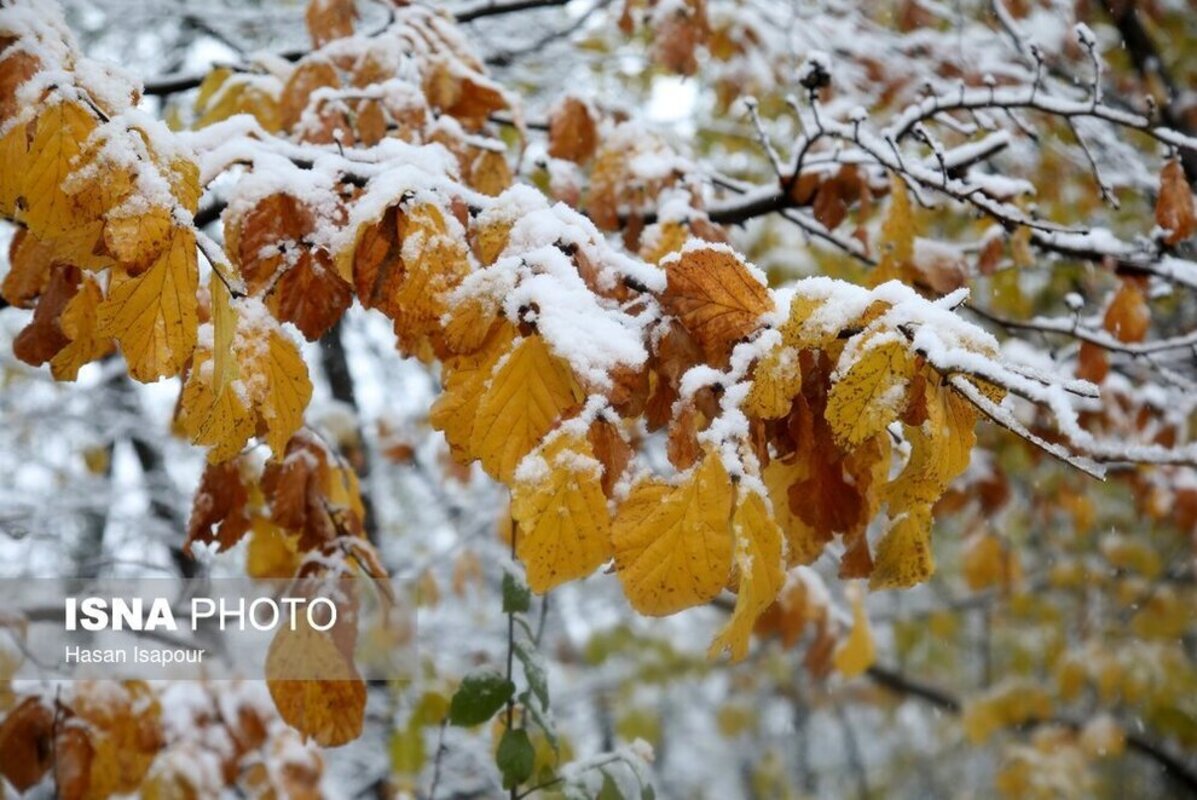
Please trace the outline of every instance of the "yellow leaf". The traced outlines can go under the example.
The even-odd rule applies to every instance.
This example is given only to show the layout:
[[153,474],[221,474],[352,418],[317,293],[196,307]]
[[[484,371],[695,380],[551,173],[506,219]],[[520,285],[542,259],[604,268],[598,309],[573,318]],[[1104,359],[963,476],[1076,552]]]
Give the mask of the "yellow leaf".
[[802,376],[798,350],[782,342],[769,350],[754,368],[752,385],[743,405],[743,410],[747,413],[763,419],[776,419],[785,416],[790,410],[793,397],[802,389]]
[[[884,431],[889,424],[896,420],[903,409],[907,386],[914,372],[915,362],[904,341],[886,336],[881,343],[863,342],[864,351],[859,353],[847,372],[835,377],[828,398],[825,416],[839,444],[847,448],[851,448]],[[846,349],[845,357],[854,352]]]
[[275,636],[268,651],[265,668],[268,688],[282,718],[307,737],[326,747],[335,747],[353,740],[361,734],[365,714],[366,688],[354,666],[340,650],[329,633],[319,632],[304,623],[294,630],[283,628]]
[[446,296],[470,271],[467,249],[462,237],[452,234],[444,211],[433,203],[416,203],[398,216],[398,234],[402,244],[404,276],[394,301],[402,310],[402,314],[394,318],[396,333],[409,352],[414,353],[417,339],[440,329],[440,318],[447,312]]
[[471,448],[491,476],[510,483],[518,463],[566,413],[580,404],[585,397],[567,363],[552,354],[540,336],[534,335],[519,340],[506,358],[498,366],[478,404],[477,415],[471,431]]
[[617,511],[612,530],[616,569],[626,594],[633,607],[643,615],[663,616],[709,601],[721,591],[728,581],[732,559],[732,539],[729,527],[732,510],[732,490],[729,477],[717,452],[709,452],[698,466],[676,487],[655,481],[638,483]]
[[553,438],[531,455],[517,471],[512,489],[511,514],[519,525],[516,542],[517,554],[526,567],[528,583],[533,592],[543,593],[565,582],[586,577],[611,556],[610,518],[601,485],[602,466],[595,458],[591,445],[585,436],[564,434]]
[[896,262],[903,264],[914,263],[915,219],[905,182],[894,173],[891,177],[891,205],[881,231],[881,243]]
[[986,532],[971,536],[964,544],[961,560],[961,573],[970,589],[978,591],[994,586],[1007,585],[1021,579],[1021,567],[1016,551],[1007,549],[1000,538],[991,533]]
[[237,366],[235,360],[231,358],[238,319],[232,305],[232,299],[228,289],[220,278],[214,272],[209,282],[211,302],[211,314],[213,329],[213,392],[219,396],[237,376]]
[[182,426],[194,443],[211,447],[208,460],[218,462],[236,455],[254,433],[262,433],[276,458],[282,456],[291,437],[302,424],[304,411],[311,397],[312,387],[306,367],[298,348],[257,300],[240,299],[236,306],[249,310],[249,314],[218,310],[221,301],[216,299],[214,324],[221,323],[221,339],[227,340],[228,317],[235,317],[236,329],[231,348],[233,359],[223,360],[218,370],[213,352],[205,347],[197,349],[195,362],[184,388],[180,418]]
[[17,208],[16,201],[21,194],[23,183],[28,172],[28,141],[26,125],[18,125],[12,125],[0,140],[0,164],[4,165],[0,172],[0,216],[11,218],[15,216]]
[[191,355],[196,343],[197,315],[196,293],[198,281],[194,233],[176,227],[168,244],[144,273],[134,277],[118,271],[113,273],[107,297],[99,307],[100,335],[118,339],[127,362],[130,374],[139,381],[146,382],[178,374]]
[[173,222],[170,208],[151,207],[139,213],[112,213],[107,216],[103,234],[105,244],[109,253],[122,265],[130,269],[141,269],[156,257],[169,240],[173,229]]
[[765,499],[754,491],[741,491],[741,496],[732,518],[732,531],[734,538],[734,563],[739,582],[737,601],[730,619],[711,644],[707,655],[713,657],[726,650],[733,661],[742,660],[747,654],[750,636],[757,619],[777,597],[784,582],[782,532],[766,506]]
[[917,505],[935,503],[953,480],[968,467],[972,448],[976,440],[974,431],[977,415],[975,408],[946,385],[942,385],[938,374],[928,371],[926,383],[926,420],[919,426],[905,425],[906,436],[911,446],[911,453],[905,468],[885,490],[890,514],[892,518]]
[[856,584],[852,584],[850,595],[853,611],[853,626],[849,637],[838,646],[833,656],[833,665],[842,675],[848,678],[856,677],[864,672],[875,661],[875,648],[864,603],[864,595]]
[[204,346],[195,350],[195,358],[181,397],[179,416],[180,426],[192,443],[210,448],[207,459],[213,463],[224,461],[237,455],[255,431],[254,419],[243,394],[235,390],[231,382],[218,392],[214,389],[215,371],[212,351]]
[[811,319],[825,304],[825,299],[799,294],[792,299],[788,317],[779,330],[782,335],[784,345],[799,350],[821,347],[838,334],[838,330],[826,331],[807,324]]
[[75,167],[74,161],[81,151],[83,143],[98,124],[89,109],[79,103],[62,101],[50,106],[39,116],[30,150],[32,159],[24,179],[23,195],[27,204],[23,221],[38,238],[46,240],[62,235],[72,229],[74,220],[72,200],[63,188],[64,181]]
[[510,325],[503,325],[491,333],[483,345],[475,352],[449,359],[444,363],[442,376],[443,390],[431,408],[429,421],[433,428],[443,432],[457,461],[466,464],[478,456],[471,446],[479,402],[487,386],[495,366],[501,357],[507,353],[515,336],[515,328]]
[[246,573],[252,577],[259,579],[286,579],[295,576],[300,564],[300,560],[294,536],[290,536],[281,528],[265,517],[254,517],[246,555]]
[[63,334],[71,341],[51,359],[51,370],[55,380],[74,381],[81,366],[102,357],[112,350],[111,339],[98,335],[98,309],[103,297],[98,283],[90,276],[84,275],[79,291],[69,302],[63,311],[59,323]]
[[869,586],[870,590],[908,588],[924,581],[933,574],[935,566],[931,543],[931,506],[920,505],[907,510],[905,514],[894,522],[878,544],[874,558],[874,569],[870,577]]

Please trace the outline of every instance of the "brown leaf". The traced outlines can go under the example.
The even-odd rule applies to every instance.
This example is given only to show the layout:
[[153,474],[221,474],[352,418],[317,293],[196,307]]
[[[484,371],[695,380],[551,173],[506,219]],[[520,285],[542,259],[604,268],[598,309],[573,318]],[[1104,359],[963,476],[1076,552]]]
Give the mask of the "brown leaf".
[[297,124],[309,103],[312,92],[320,88],[337,88],[341,83],[334,66],[319,56],[314,56],[299,63],[285,82],[280,98],[280,113],[283,127],[289,130]]
[[758,317],[772,309],[772,300],[765,285],[729,247],[703,243],[689,246],[678,256],[665,258],[667,289],[662,298],[667,309],[678,318],[702,348],[709,361],[721,363],[727,359],[734,344],[758,328]]
[[603,419],[597,419],[591,426],[588,432],[588,438],[595,457],[604,466],[601,481],[603,492],[609,498],[613,496],[615,483],[622,477],[632,456],[632,449],[614,424]]
[[1133,278],[1124,278],[1120,287],[1106,311],[1103,322],[1103,327],[1120,341],[1128,343],[1142,342],[1146,335],[1150,324],[1151,316],[1144,288],[1140,280]]
[[36,697],[28,697],[9,712],[0,727],[0,773],[19,792],[23,792],[38,783],[50,768],[53,757],[52,734],[54,726],[54,713]]
[[239,219],[226,226],[229,249],[238,263],[250,294],[263,297],[268,307],[279,320],[293,322],[308,340],[316,340],[336,322],[352,301],[352,288],[338,275],[328,252],[311,244],[310,239],[317,225],[316,215],[305,203],[290,195],[280,193],[268,196]]
[[1165,164],[1160,176],[1160,188],[1155,210],[1155,217],[1157,225],[1168,233],[1164,240],[1169,246],[1174,246],[1192,235],[1197,228],[1197,212],[1195,212],[1193,196],[1182,166],[1178,159],[1172,159]]
[[77,267],[55,264],[51,269],[49,285],[37,304],[30,324],[13,341],[13,353],[21,360],[37,367],[50,360],[69,344],[70,340],[61,328],[61,314],[78,291],[82,280],[82,273]]
[[54,740],[54,779],[60,800],[84,800],[88,793],[92,764],[95,753],[90,737],[81,726],[61,726]]
[[549,144],[548,151],[550,156],[580,163],[588,161],[594,154],[597,148],[597,126],[588,104],[573,96],[566,96],[554,106],[549,115]]
[[1099,385],[1109,373],[1109,365],[1105,350],[1099,346],[1087,341],[1081,343],[1078,355],[1078,363],[1076,371],[1077,377]]
[[353,24],[357,16],[355,0],[310,0],[304,17],[314,47],[318,48],[335,39],[347,37],[353,35]]
[[389,317],[395,318],[403,312],[396,301],[405,275],[398,226],[398,218],[403,212],[397,207],[386,211],[380,221],[364,230],[354,251],[353,270],[354,283],[358,299],[367,308],[377,308]]
[[667,445],[667,456],[674,467],[680,471],[685,471],[695,464],[702,455],[702,450],[697,438],[697,413],[691,404],[685,403],[674,419],[669,429]]
[[9,253],[9,270],[0,286],[0,294],[10,305],[20,308],[33,308],[37,297],[45,290],[49,282],[53,258],[51,251],[25,228],[18,228],[11,243]]
[[232,459],[221,463],[208,463],[203,474],[193,505],[184,550],[190,554],[193,542],[216,543],[218,552],[230,549],[243,537],[250,527],[250,516],[248,510],[249,493],[243,481],[241,459]]

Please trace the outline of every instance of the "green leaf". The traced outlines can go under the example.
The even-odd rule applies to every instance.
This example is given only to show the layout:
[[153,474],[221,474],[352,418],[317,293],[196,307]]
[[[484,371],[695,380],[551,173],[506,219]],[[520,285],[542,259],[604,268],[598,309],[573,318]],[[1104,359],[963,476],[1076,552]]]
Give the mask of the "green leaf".
[[496,672],[488,670],[468,675],[462,682],[451,701],[449,713],[450,722],[455,725],[469,727],[486,722],[511,699],[516,689],[512,682]]
[[526,782],[531,775],[534,767],[535,751],[526,731],[522,729],[509,730],[505,731],[499,745],[496,756],[496,762],[501,773],[503,788],[510,789]]
[[538,651],[522,642],[516,642],[514,652],[522,664],[529,687],[544,710],[548,710],[550,704],[546,672]]
[[607,771],[602,770],[603,782],[600,790],[595,800],[624,800],[624,796],[613,778]]
[[650,783],[641,786],[641,800],[655,800],[655,791]]
[[503,613],[525,613],[529,611],[531,603],[531,596],[530,589],[518,578],[510,572],[506,572],[503,577],[502,586]]

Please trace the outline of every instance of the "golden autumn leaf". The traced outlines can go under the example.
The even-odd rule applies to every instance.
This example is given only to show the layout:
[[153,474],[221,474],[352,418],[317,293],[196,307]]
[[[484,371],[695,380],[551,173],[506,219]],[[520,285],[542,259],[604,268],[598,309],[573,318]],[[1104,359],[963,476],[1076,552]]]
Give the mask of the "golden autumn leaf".
[[446,296],[470,271],[467,246],[450,226],[456,224],[446,210],[432,203],[415,203],[404,209],[397,219],[397,233],[402,244],[403,278],[392,300],[399,312],[393,316],[396,334],[409,351],[415,353],[415,341],[439,330],[441,317],[448,311]]
[[15,216],[17,211],[17,200],[22,194],[28,158],[28,135],[26,126],[14,125],[0,138],[0,164],[4,164],[5,168],[0,170],[0,216],[11,218]]
[[126,681],[107,687],[105,691],[88,690],[92,684],[76,684],[76,694],[71,706],[80,719],[84,720],[91,749],[90,767],[86,782],[85,800],[103,800],[115,794],[123,794],[136,791],[163,743],[160,704],[147,683],[140,681]]
[[646,615],[663,616],[709,601],[723,589],[731,574],[733,545],[730,526],[733,507],[732,486],[718,453],[710,451],[677,487],[651,480],[638,483],[617,511],[612,529],[616,570],[628,599],[636,610]]
[[847,678],[855,677],[863,673],[875,661],[875,647],[864,602],[864,594],[856,584],[852,584],[849,593],[852,606],[853,624],[849,636],[838,645],[833,656],[833,662],[835,669]]
[[1197,228],[1197,214],[1192,193],[1180,159],[1171,159],[1164,166],[1160,175],[1159,192],[1155,208],[1155,218],[1157,226],[1168,233],[1164,238],[1166,244],[1174,246],[1191,236]]
[[473,130],[481,127],[491,114],[507,107],[507,100],[497,85],[479,73],[459,68],[450,58],[437,59],[424,74],[423,89],[429,104],[461,122],[467,128]]
[[784,416],[789,412],[793,398],[802,389],[802,374],[799,351],[782,341],[769,350],[755,365],[752,375],[752,385],[743,405],[743,410],[747,413],[763,419],[776,419]]
[[232,381],[236,379],[239,371],[234,351],[238,317],[234,309],[231,292],[214,270],[209,282],[210,314],[212,329],[212,359],[213,367],[212,387],[215,395],[220,396]]
[[974,591],[979,591],[995,586],[1008,586],[1021,578],[1021,565],[1016,551],[1006,547],[1001,539],[992,533],[985,532],[973,535],[964,542],[961,558],[961,573],[967,586]]
[[262,435],[276,457],[283,453],[290,438],[302,424],[304,411],[311,397],[312,385],[299,349],[257,301],[247,298],[236,301],[232,309],[224,310],[221,289],[214,290],[214,329],[218,324],[220,341],[228,342],[229,314],[236,314],[236,325],[231,344],[231,352],[217,364],[216,357],[219,353],[206,346],[197,347],[195,360],[184,387],[179,413],[181,426],[194,443],[210,447],[209,461],[223,461],[237,454],[252,435]]
[[840,371],[833,379],[827,402],[825,416],[838,442],[846,448],[854,447],[881,432],[900,415],[905,403],[906,387],[914,373],[915,359],[903,340],[896,335],[881,334],[863,342],[846,372]]
[[911,446],[911,453],[903,471],[884,489],[891,517],[895,518],[909,509],[938,500],[953,479],[967,468],[976,438],[974,430],[978,413],[972,405],[946,385],[942,384],[938,374],[930,374],[925,381],[926,418],[918,425],[905,425],[906,436]]
[[766,505],[765,499],[754,491],[742,490],[731,523],[734,546],[733,559],[738,587],[737,601],[731,617],[710,645],[708,653],[712,658],[725,650],[733,661],[742,660],[747,654],[749,639],[758,618],[776,599],[784,583],[783,560],[784,540],[782,532]]
[[136,277],[117,271],[113,273],[107,296],[98,309],[98,335],[118,340],[127,362],[130,374],[139,381],[147,382],[178,374],[195,349],[198,318],[196,292],[198,287],[197,258],[194,233],[182,228],[174,228],[169,242],[146,271]]
[[265,517],[255,516],[252,521],[246,555],[246,572],[251,577],[259,579],[283,579],[293,577],[300,566],[300,557],[295,536],[288,535],[283,529]]
[[914,258],[915,224],[914,213],[905,182],[895,174],[891,176],[891,206],[881,229],[881,242],[895,261],[902,263],[912,263]]
[[783,459],[772,459],[763,471],[762,478],[768,490],[775,518],[782,529],[786,539],[787,566],[813,563],[832,539],[830,531],[819,531],[807,523],[794,509],[790,487],[808,478],[808,471],[804,461],[796,458]]
[[0,286],[0,296],[12,306],[20,308],[34,308],[36,299],[46,288],[50,280],[53,253],[25,228],[18,228],[12,240],[9,250],[9,270]]
[[[27,205],[22,220],[39,239],[47,241],[70,233],[76,223],[72,198],[63,188],[64,181],[75,168],[75,159],[80,155],[85,141],[98,124],[92,112],[80,102],[60,101],[47,107],[38,117],[34,136],[29,149],[31,156],[28,171],[24,174],[22,194]],[[92,242],[99,236],[101,224],[97,221],[94,225]]]
[[511,514],[517,524],[516,554],[526,567],[529,588],[538,593],[544,593],[565,582],[587,576],[611,557],[610,517],[601,484],[602,467],[585,436],[562,434],[554,437],[527,457],[516,472],[512,489]]
[[312,92],[321,88],[335,88],[340,86],[340,79],[334,65],[317,54],[304,59],[300,62],[287,78],[280,97],[280,109],[281,121],[284,129],[291,129],[298,123],[309,103]]
[[175,226],[170,207],[150,206],[136,211],[115,210],[106,215],[103,236],[106,249],[129,274],[138,274],[148,266],[169,242]]
[[878,543],[875,554],[873,571],[869,578],[870,590],[909,588],[927,580],[936,569],[931,543],[931,530],[932,518],[930,505],[918,505],[910,508],[899,518],[895,520]]
[[343,653],[329,633],[318,631],[305,624],[293,630],[284,628],[276,634],[268,651],[265,668],[268,689],[283,720],[307,737],[326,747],[337,747],[355,739],[361,734],[365,714],[366,686],[350,659],[350,655]]
[[474,352],[450,358],[444,362],[442,376],[443,390],[430,410],[429,421],[433,428],[443,432],[457,461],[468,465],[476,456],[471,444],[479,403],[497,363],[510,349],[515,336],[515,327],[504,324],[491,331],[482,345]]
[[667,309],[677,317],[700,345],[709,360],[719,362],[726,359],[734,343],[756,330],[760,316],[774,307],[766,286],[731,249],[725,246],[702,243],[690,245],[678,255],[663,259],[668,285],[662,299]]
[[563,418],[583,401],[584,395],[568,364],[553,354],[539,334],[516,340],[509,354],[497,366],[478,402],[476,415],[470,434],[470,449],[491,476],[506,482],[510,481],[520,460]]

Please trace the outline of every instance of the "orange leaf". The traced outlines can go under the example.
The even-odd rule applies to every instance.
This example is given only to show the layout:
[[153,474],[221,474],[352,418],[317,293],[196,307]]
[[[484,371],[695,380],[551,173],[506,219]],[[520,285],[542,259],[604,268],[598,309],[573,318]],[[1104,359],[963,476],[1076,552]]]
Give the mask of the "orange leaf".
[[719,362],[726,360],[734,343],[756,330],[760,316],[773,309],[773,302],[761,277],[754,273],[729,247],[704,243],[694,243],[684,248],[680,255],[667,257],[662,261],[668,281],[663,300],[668,310],[677,317],[700,345],[710,361]]

